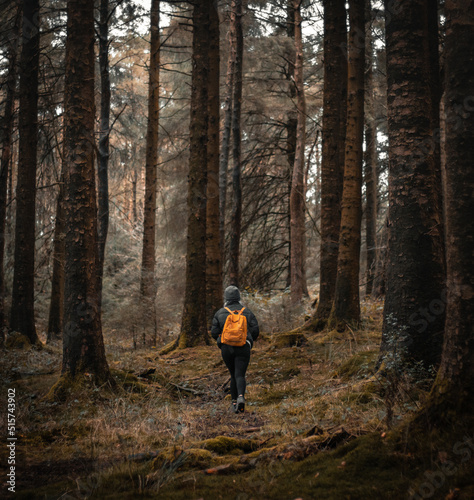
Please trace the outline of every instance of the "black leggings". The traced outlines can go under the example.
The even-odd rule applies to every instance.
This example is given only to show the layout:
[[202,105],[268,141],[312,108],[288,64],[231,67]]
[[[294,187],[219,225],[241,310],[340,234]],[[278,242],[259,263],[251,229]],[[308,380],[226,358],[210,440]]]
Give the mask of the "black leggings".
[[244,346],[238,347],[222,344],[221,351],[223,359],[231,375],[231,383],[230,387],[232,400],[236,400],[239,395],[244,395],[246,387],[245,375],[250,359],[250,347],[247,342]]

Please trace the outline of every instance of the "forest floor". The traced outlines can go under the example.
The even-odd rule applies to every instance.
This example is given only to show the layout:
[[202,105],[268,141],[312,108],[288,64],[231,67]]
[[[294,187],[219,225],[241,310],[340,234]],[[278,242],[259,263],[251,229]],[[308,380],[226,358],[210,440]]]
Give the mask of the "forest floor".
[[[153,346],[134,349],[129,339],[119,341],[112,332],[105,332],[107,356],[117,387],[77,387],[59,401],[50,401],[47,394],[60,375],[61,346],[49,345],[39,350],[4,350],[0,375],[5,387],[1,409],[2,431],[6,437],[6,388],[16,389],[16,495],[20,498],[91,498],[254,499],[433,498],[474,498],[474,469],[468,444],[438,442],[426,443],[414,453],[399,431],[388,428],[408,419],[423,404],[428,384],[412,384],[402,374],[394,384],[373,373],[379,350],[382,304],[364,303],[362,328],[344,333],[328,330],[308,335],[301,346],[283,346],[296,341],[292,336],[262,333],[252,352],[248,375],[247,404],[245,413],[237,415],[230,412],[229,377],[216,345],[176,351],[162,357]],[[6,478],[9,449],[2,445],[0,459],[2,478]],[[7,493],[6,480],[2,480],[2,496]],[[449,463],[451,472],[442,469]]]

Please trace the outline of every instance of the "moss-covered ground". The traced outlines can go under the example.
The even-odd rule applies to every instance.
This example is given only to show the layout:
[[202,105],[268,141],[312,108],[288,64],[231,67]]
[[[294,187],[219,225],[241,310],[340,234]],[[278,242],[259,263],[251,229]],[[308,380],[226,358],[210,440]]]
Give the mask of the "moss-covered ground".
[[[247,378],[247,404],[245,414],[236,415],[230,412],[229,377],[216,346],[203,346],[160,355],[154,347],[133,348],[130,342],[118,342],[111,332],[106,332],[108,360],[116,384],[97,387],[86,381],[56,393],[50,391],[60,376],[61,346],[54,345],[26,350],[12,348],[2,351],[4,361],[0,369],[3,386],[16,389],[16,484],[17,497],[50,499],[69,498],[272,499],[337,499],[474,498],[474,432],[469,421],[440,434],[421,432],[418,440],[407,424],[425,400],[427,387],[401,380],[395,396],[387,400],[387,384],[374,373],[380,339],[381,303],[368,303],[363,306],[364,320],[361,328],[344,333],[327,330],[316,333],[305,332],[303,341],[294,342],[278,333],[263,333],[253,350]],[[1,472],[5,482],[8,451],[4,445],[0,452]],[[1,403],[2,435],[6,436],[6,395]],[[390,430],[387,426],[387,410],[393,413]],[[7,494],[4,482],[2,496]]]

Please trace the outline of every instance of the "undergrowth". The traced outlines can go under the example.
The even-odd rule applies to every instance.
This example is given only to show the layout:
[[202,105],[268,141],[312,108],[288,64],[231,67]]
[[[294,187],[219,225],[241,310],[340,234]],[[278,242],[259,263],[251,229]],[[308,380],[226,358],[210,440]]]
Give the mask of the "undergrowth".
[[[388,403],[386,382],[373,374],[379,351],[381,323],[381,303],[365,303],[363,307],[364,322],[362,328],[349,334],[326,330],[317,334],[307,334],[307,341],[298,347],[279,347],[279,332],[266,330],[255,345],[247,378],[248,385],[246,412],[242,415],[230,414],[229,377],[216,346],[204,346],[160,356],[153,346],[134,346],[129,337],[118,337],[115,331],[105,331],[108,361],[115,381],[114,386],[77,387],[55,402],[45,397],[59,376],[61,352],[60,344],[41,349],[5,351],[0,374],[6,386],[17,388],[18,468],[18,490],[24,498],[103,498],[235,498],[404,498],[418,494],[427,467],[442,467],[433,457],[415,456],[407,449],[400,449],[387,431],[388,411],[391,425],[406,419],[417,409],[413,402],[424,400],[427,388],[414,385],[409,392],[399,391]],[[466,484],[465,470],[459,466],[455,477]],[[435,491],[449,493],[447,478]],[[0,458],[3,465],[6,451],[2,449]]]

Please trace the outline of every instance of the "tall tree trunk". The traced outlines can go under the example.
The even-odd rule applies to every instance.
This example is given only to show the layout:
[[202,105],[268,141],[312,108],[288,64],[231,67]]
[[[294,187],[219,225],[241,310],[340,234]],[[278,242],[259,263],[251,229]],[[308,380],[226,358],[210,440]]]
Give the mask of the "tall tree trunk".
[[98,383],[110,378],[103,343],[98,285],[96,277],[98,261],[97,212],[94,159],[95,142],[94,133],[95,110],[94,93],[94,0],[69,0],[67,6],[66,71],[65,86],[64,137],[65,222],[66,230],[65,305],[64,309],[62,374],[74,377],[87,373],[92,374]]
[[[442,85],[440,72],[439,47],[438,0],[427,0],[427,15],[425,25],[426,35],[428,39],[429,65],[429,86],[431,93],[431,125],[432,133],[431,146],[433,150],[434,165],[435,175],[437,179],[434,188],[439,207],[440,226],[439,226],[441,242],[444,241],[443,198],[442,186],[443,182],[442,178],[441,159],[441,136],[440,107],[442,91]],[[446,272],[446,261],[445,250],[443,246],[442,260],[445,274]]]
[[242,170],[241,159],[241,115],[243,72],[243,34],[242,27],[243,5],[243,0],[233,0],[232,21],[235,27],[235,57],[233,91],[232,136],[232,156],[233,162],[232,179],[233,195],[230,225],[229,272],[229,284],[239,287],[239,282],[240,241],[241,235],[242,199],[241,172]]
[[391,19],[386,28],[388,103],[389,167],[388,261],[387,265],[386,292],[381,352],[382,358],[386,349],[400,343],[408,361],[421,362],[427,367],[438,364],[440,359],[444,326],[444,307],[440,308],[445,282],[443,259],[442,222],[437,173],[432,144],[432,98],[430,88],[429,47],[425,26],[427,15],[427,2],[423,0],[408,2],[398,0],[391,4]]
[[312,319],[312,327],[317,329],[324,325],[328,318],[334,301],[337,270],[337,261],[339,241],[344,160],[347,99],[347,61],[343,49],[347,44],[347,34],[345,0],[324,0],[324,78],[322,144],[321,181],[321,245],[320,268],[320,293],[318,307],[315,315]]
[[51,290],[51,296],[47,335],[47,342],[60,339],[63,325],[64,303],[65,240],[64,199],[64,177],[62,174],[57,201],[55,225],[54,232],[53,259],[53,270]]
[[290,201],[293,171],[297,139],[297,128],[298,120],[296,111],[294,108],[297,95],[295,80],[295,64],[296,58],[295,41],[295,11],[294,0],[287,0],[287,15],[286,30],[291,48],[288,55],[287,77],[289,89],[289,94],[292,108],[289,110],[286,124],[287,134],[287,141],[286,149],[288,165],[288,199],[287,216],[288,260],[288,267],[286,284],[287,288],[291,287],[291,210]]
[[135,164],[133,166],[132,189],[132,218],[133,226],[134,230],[137,226],[138,222],[137,197],[138,177],[138,170]]
[[146,139],[145,194],[143,239],[141,285],[141,293],[144,298],[154,300],[155,294],[155,249],[157,182],[158,145],[159,113],[159,75],[160,53],[160,35],[159,20],[160,0],[152,0],[150,15],[151,25],[150,23],[151,39],[149,73],[147,134]]
[[229,45],[229,54],[227,64],[226,82],[225,84],[226,94],[224,102],[224,114],[222,135],[220,156],[219,179],[219,194],[220,216],[219,225],[221,249],[221,259],[223,269],[226,261],[225,250],[225,235],[228,171],[231,132],[232,116],[233,111],[232,101],[234,81],[235,57],[235,23],[231,22],[228,35]]
[[377,248],[374,281],[372,291],[372,297],[375,299],[379,299],[385,295],[386,276],[387,258],[387,240],[388,236],[387,219],[386,217],[383,226],[378,235],[376,240]]
[[307,292],[305,272],[305,192],[304,171],[305,163],[304,154],[306,134],[305,130],[306,114],[306,109],[304,89],[303,64],[303,49],[301,25],[301,0],[294,0],[295,30],[295,81],[297,96],[297,131],[295,157],[292,178],[290,197],[291,231],[291,299],[293,304],[300,302],[304,293]]
[[36,174],[38,133],[38,82],[40,39],[39,24],[39,0],[23,0],[23,15],[22,46],[20,64],[19,156],[16,195],[16,224],[15,228],[14,271],[10,330],[20,332],[28,337],[32,343],[40,342],[35,329],[34,306],[34,282]]
[[366,146],[365,157],[365,169],[364,176],[365,180],[366,196],[365,218],[366,226],[366,282],[365,295],[369,297],[372,293],[375,273],[376,257],[377,195],[377,172],[376,129],[374,103],[373,58],[373,42],[371,30],[372,25],[371,4],[371,0],[366,0],[366,47],[365,114],[365,142]]
[[6,322],[4,303],[5,288],[4,265],[5,238],[6,226],[7,189],[8,185],[9,173],[12,157],[11,149],[13,128],[15,91],[17,79],[17,58],[19,46],[19,26],[21,14],[20,5],[18,1],[17,10],[13,23],[11,35],[9,39],[8,54],[8,70],[6,85],[6,92],[4,108],[3,125],[0,130],[1,136],[0,145],[2,149],[0,164],[0,346],[4,340],[4,329]]
[[364,80],[365,58],[365,4],[364,0],[355,0],[349,4],[349,16],[350,26],[348,46],[348,78],[347,121],[344,170],[344,181],[341,210],[341,223],[336,285],[334,307],[334,318],[335,322],[356,323],[360,322],[359,277],[359,272],[361,217],[361,196],[364,118]]
[[178,344],[179,348],[189,347],[208,342],[206,311],[206,221],[207,167],[209,120],[208,86],[209,72],[209,33],[210,11],[213,0],[205,0],[194,4],[193,17],[193,51],[190,130],[190,150],[188,184],[188,223],[186,273],[186,285],[184,305],[181,328]]
[[223,295],[221,251],[219,225],[219,131],[220,125],[219,116],[220,110],[219,77],[220,73],[219,68],[220,63],[219,44],[219,15],[216,1],[212,2],[210,7],[209,36],[209,96],[209,126],[207,155],[208,153],[207,206],[207,271],[206,275],[207,289],[207,310],[208,324],[211,324],[214,313],[221,307]]
[[443,430],[458,427],[461,415],[473,416],[474,412],[474,301],[474,275],[472,263],[474,252],[474,167],[471,147],[474,142],[474,131],[469,114],[473,109],[474,81],[474,61],[471,53],[474,42],[474,12],[466,3],[447,0],[445,4],[446,27],[445,52],[445,65],[446,159],[445,170],[447,293],[445,337],[441,365],[425,411],[430,416],[429,421]]
[[102,290],[105,250],[108,231],[109,219],[108,167],[109,159],[110,109],[110,102],[111,98],[109,68],[109,56],[108,52],[109,44],[108,36],[109,22],[109,0],[101,0],[100,7],[99,32],[99,60],[101,87],[100,114],[100,123],[98,153],[98,233],[99,258],[97,274],[98,286],[100,301],[99,307],[102,301]]

